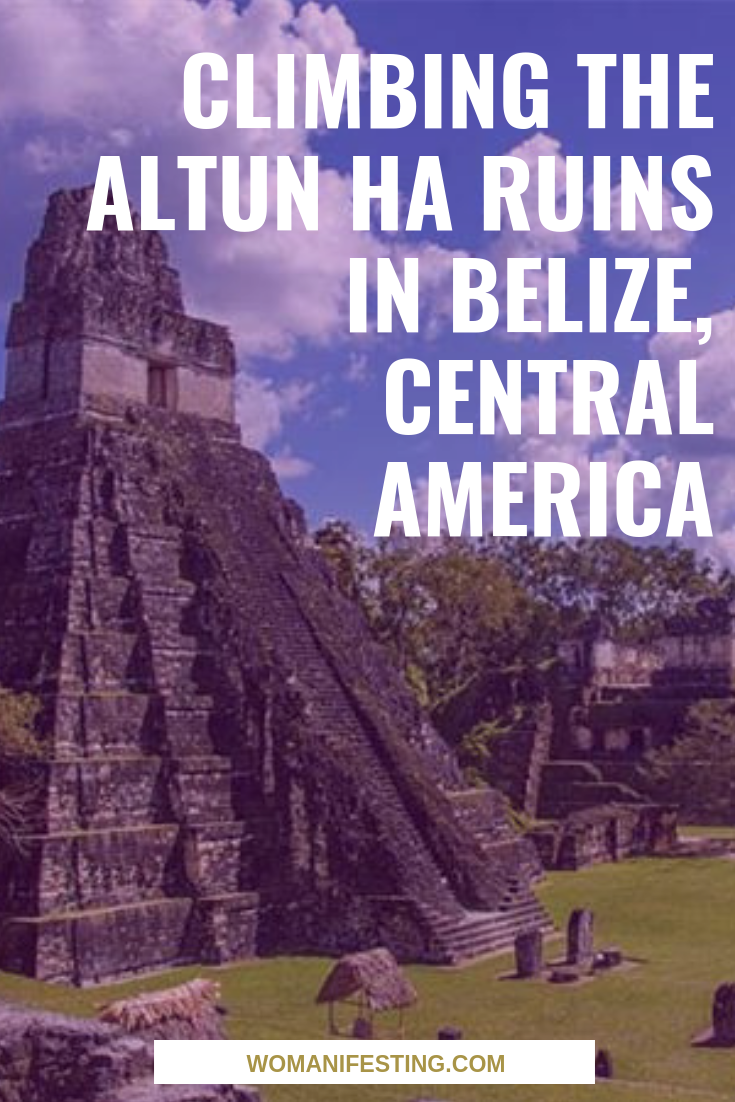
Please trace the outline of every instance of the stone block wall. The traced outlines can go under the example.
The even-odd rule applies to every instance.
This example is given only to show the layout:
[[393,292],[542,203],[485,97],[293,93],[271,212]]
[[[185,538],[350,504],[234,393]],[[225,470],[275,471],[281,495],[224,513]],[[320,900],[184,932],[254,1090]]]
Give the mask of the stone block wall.
[[676,844],[677,832],[677,816],[674,808],[648,804],[622,806],[602,805],[571,813],[556,825],[535,828],[530,834],[545,868],[571,871],[595,864],[613,862],[627,858],[671,852]]

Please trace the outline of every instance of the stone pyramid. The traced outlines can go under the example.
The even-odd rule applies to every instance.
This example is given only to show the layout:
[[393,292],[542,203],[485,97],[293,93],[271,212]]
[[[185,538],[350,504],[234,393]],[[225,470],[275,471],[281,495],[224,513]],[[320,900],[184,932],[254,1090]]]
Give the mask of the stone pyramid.
[[507,826],[503,802],[492,790],[465,792],[455,763],[427,722],[355,608],[341,595],[309,540],[299,506],[284,498],[265,457],[243,447],[234,420],[234,352],[226,329],[185,314],[179,281],[160,234],[142,231],[86,231],[91,192],[82,188],[52,195],[41,232],[28,254],[23,297],[12,309],[7,339],[6,397],[0,416],[0,684],[37,695],[48,753],[25,851],[0,870],[0,967],[50,980],[91,983],[191,962],[219,962],[267,953],[340,952],[386,944],[402,959],[449,962],[509,945],[518,929],[549,923],[528,885],[539,870],[534,849]]

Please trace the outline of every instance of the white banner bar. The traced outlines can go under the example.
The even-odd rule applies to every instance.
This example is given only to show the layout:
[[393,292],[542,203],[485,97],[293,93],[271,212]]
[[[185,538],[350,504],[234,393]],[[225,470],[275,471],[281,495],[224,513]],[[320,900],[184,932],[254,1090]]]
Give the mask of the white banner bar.
[[181,1041],[155,1041],[155,1084],[165,1085],[255,1085],[276,1083],[314,1085],[398,1083],[409,1084],[440,1084],[483,1083],[583,1085],[595,1083],[595,1040],[377,1041]]

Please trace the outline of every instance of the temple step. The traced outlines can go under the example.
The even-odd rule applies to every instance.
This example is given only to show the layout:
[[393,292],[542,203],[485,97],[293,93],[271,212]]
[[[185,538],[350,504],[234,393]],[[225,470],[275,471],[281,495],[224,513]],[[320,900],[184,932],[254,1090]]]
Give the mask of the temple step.
[[264,851],[265,822],[255,814],[247,821],[209,822],[189,827],[174,823],[104,830],[71,831],[45,835],[29,835],[24,839],[25,859],[6,894],[6,915],[40,917],[114,905],[121,906],[195,893],[206,896],[254,891]]
[[453,965],[512,948],[518,933],[537,927],[547,934],[553,930],[552,920],[538,901],[529,893],[523,893],[516,903],[509,905],[503,910],[491,912],[465,912],[459,919],[454,915],[444,915],[434,912],[425,912],[431,928],[434,951],[438,962]]
[[121,825],[134,826],[178,821],[183,824],[242,819],[257,799],[258,788],[251,768],[246,760],[235,763],[229,758],[216,755],[191,756],[178,759],[148,755],[129,754],[125,756],[58,760],[50,764],[44,821],[45,829],[51,833],[83,829],[111,829]]
[[39,980],[85,985],[99,983],[112,976],[119,978],[188,963],[198,959],[195,932],[195,904],[192,897],[141,902],[129,905],[86,910],[68,914],[6,919],[0,941],[0,969],[34,975]]

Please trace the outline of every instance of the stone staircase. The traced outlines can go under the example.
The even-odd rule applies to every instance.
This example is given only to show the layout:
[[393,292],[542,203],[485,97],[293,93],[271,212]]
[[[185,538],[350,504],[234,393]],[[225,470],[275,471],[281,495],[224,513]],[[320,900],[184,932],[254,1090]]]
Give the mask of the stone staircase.
[[511,887],[498,912],[465,912],[458,917],[425,910],[424,914],[432,929],[434,949],[437,963],[455,965],[483,956],[511,949],[519,932],[537,928],[544,933],[552,932],[553,924],[548,914],[533,894],[519,882]]
[[403,890],[429,898],[450,912],[458,911],[458,904],[425,841],[406,811],[394,778],[367,739],[364,726],[359,722],[341,685],[337,682],[327,660],[318,647],[314,634],[290,591],[286,587],[272,590],[266,607],[262,609],[261,626],[270,632],[274,640],[289,632],[289,660],[298,672],[298,679],[308,694],[309,722],[319,734],[324,752],[337,758],[359,779],[363,793],[380,806],[383,827],[387,833],[397,832],[410,859],[404,867]]
[[[486,857],[497,883],[497,901],[495,909],[468,913],[449,884],[447,874],[409,814],[405,797],[360,711],[343,680],[333,651],[323,642],[333,636],[322,619],[316,627],[302,578],[292,580],[288,558],[281,558],[275,586],[273,577],[274,557],[267,531],[249,524],[247,513],[237,516],[239,542],[248,548],[251,567],[248,577],[249,612],[275,650],[286,645],[288,663],[296,673],[293,680],[306,699],[307,724],[317,733],[320,748],[359,778],[362,796],[380,808],[382,829],[400,841],[401,854],[411,860],[401,864],[400,890],[421,902],[420,911],[430,931],[428,939],[443,960],[465,959],[512,945],[516,933],[532,924],[550,930],[552,922],[526,886],[529,878],[540,871],[533,845],[520,840],[508,825],[502,801],[494,800],[491,815],[485,814],[482,827],[475,823],[470,832]],[[220,568],[228,572],[227,546],[218,545]],[[229,584],[236,591],[238,581],[230,575]],[[231,527],[223,516],[222,531]],[[522,876],[512,875],[521,865]]]
[[[275,653],[280,652],[285,668],[292,671],[291,681],[295,691],[304,699],[304,723],[314,734],[320,753],[359,780],[359,801],[380,809],[381,834],[401,841],[401,873],[395,887],[427,898],[451,911],[458,911],[458,904],[447,884],[447,877],[410,814],[396,776],[385,759],[365,717],[361,716],[333,658],[301,597],[303,584],[299,584],[289,555],[284,555],[274,534],[243,511],[235,517],[224,508],[216,529],[229,533],[235,524],[238,545],[247,549],[249,566],[247,580],[239,576],[226,541],[217,543],[218,563],[232,593],[237,594],[246,580],[247,594],[243,594],[242,610],[258,625],[260,636]],[[364,645],[365,639],[352,638],[353,645]],[[208,472],[201,471],[201,482],[206,485]],[[213,500],[213,510],[226,503]]]
[[591,762],[580,760],[556,760],[548,763],[543,767],[539,803],[539,816],[546,819],[562,819],[575,812],[608,804],[640,804],[644,802],[643,796],[629,785],[614,780],[605,780],[602,770]]

